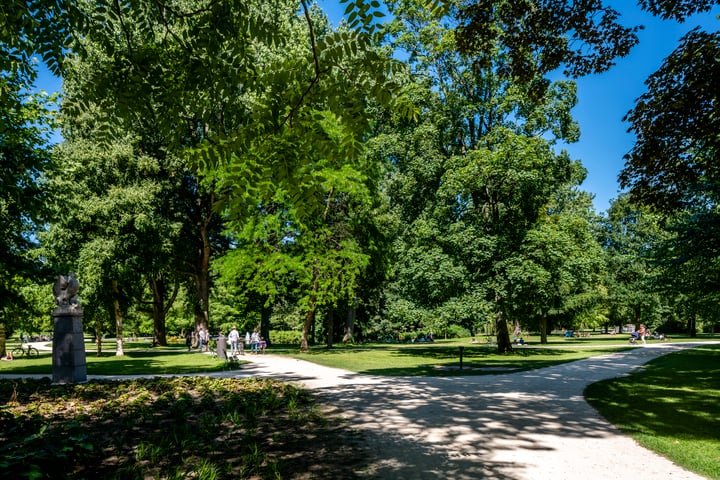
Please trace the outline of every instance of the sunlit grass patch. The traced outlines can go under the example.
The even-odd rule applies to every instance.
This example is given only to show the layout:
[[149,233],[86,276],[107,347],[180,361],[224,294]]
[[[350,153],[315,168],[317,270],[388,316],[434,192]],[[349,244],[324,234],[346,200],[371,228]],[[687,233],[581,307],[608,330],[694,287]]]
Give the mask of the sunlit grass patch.
[[[458,346],[439,343],[440,344],[410,345],[347,346],[329,349],[318,347],[307,353],[300,353],[296,351],[284,351],[285,354],[326,366],[344,369],[365,374],[397,376],[424,376],[475,375],[517,372],[556,365],[593,356],[615,352],[625,347],[563,349],[518,347],[511,354],[498,354],[494,348],[483,345]],[[460,369],[461,346],[462,348],[462,369]]]

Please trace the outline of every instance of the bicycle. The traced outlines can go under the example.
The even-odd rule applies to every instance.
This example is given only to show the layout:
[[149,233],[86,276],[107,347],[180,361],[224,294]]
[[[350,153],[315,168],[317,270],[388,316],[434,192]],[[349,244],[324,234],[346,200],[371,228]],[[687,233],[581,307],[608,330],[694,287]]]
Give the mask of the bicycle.
[[39,355],[39,350],[32,345],[28,344],[26,349],[21,345],[12,350],[12,355],[15,359],[25,355],[32,358],[37,358]]

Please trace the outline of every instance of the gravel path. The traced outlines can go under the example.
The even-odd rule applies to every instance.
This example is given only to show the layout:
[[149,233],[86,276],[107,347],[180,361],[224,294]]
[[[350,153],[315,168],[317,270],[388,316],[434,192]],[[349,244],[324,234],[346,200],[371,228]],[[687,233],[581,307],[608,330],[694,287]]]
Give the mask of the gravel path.
[[275,378],[299,383],[315,391],[338,414],[347,419],[351,427],[362,432],[373,462],[357,477],[381,479],[451,479],[612,480],[630,478],[634,480],[686,480],[702,478],[643,448],[612,426],[585,402],[582,393],[586,386],[599,380],[621,376],[634,371],[653,358],[698,344],[666,344],[649,345],[618,353],[586,359],[554,367],[512,374],[454,377],[375,377],[322,366],[300,360],[268,354],[242,357],[251,362],[238,370],[211,375],[244,378],[254,376]]
[[698,479],[702,478],[645,449],[618,431],[585,402],[582,393],[586,386],[597,381],[630,373],[655,357],[695,345],[687,344],[658,344],[533,371],[510,374],[440,378],[436,377],[372,377],[320,366],[299,360],[270,355],[245,357],[254,364],[243,367],[243,375],[271,376],[301,383],[317,392],[369,440],[372,457],[378,460],[359,477],[390,479],[510,479],[555,480],[572,479],[595,480],[631,478],[635,480],[682,479]]

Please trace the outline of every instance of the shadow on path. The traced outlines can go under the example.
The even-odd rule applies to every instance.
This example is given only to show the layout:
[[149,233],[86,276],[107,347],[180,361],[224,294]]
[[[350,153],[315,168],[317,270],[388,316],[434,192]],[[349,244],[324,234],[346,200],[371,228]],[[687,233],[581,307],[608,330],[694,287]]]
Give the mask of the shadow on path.
[[608,479],[629,478],[631,471],[633,480],[666,478],[681,479],[697,479],[701,478],[642,448],[618,431],[585,402],[582,392],[586,386],[597,381],[630,373],[658,356],[692,346],[663,344],[578,361],[554,367],[512,374],[456,377],[371,377],[333,369],[327,369],[296,360],[289,362],[278,357],[253,359],[256,363],[243,369],[254,374],[264,374],[275,362],[275,376],[302,383],[316,391],[334,413],[347,418],[353,427],[365,433],[374,461],[360,477],[391,479],[429,479],[438,477],[456,479]]
[[[363,433],[371,460],[364,471],[358,472],[358,478],[399,479],[526,479],[581,480],[630,478],[634,480],[679,479],[693,480],[702,478],[678,467],[668,460],[644,449],[618,431],[585,402],[582,391],[591,383],[631,373],[657,356],[698,345],[685,343],[653,345],[537,370],[496,375],[440,377],[382,377],[365,375],[321,366],[300,360],[272,355],[246,356],[250,362],[239,369],[207,375],[236,378],[270,377],[299,383],[315,391],[329,412],[347,418],[351,428]],[[90,377],[94,378],[117,379],[132,377]]]

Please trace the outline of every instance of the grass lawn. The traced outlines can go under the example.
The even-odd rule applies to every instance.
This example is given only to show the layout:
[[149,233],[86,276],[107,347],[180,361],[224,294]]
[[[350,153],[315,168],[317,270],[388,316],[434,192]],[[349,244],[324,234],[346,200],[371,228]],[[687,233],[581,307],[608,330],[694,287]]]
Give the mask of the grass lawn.
[[[326,418],[314,405],[309,394],[287,384],[266,380],[211,379],[201,376],[131,380],[116,382],[93,381],[80,385],[51,385],[49,380],[0,380],[0,473],[21,472],[30,478],[50,478],[61,472],[63,478],[254,478],[281,478],[293,471],[314,471],[317,478],[349,478],[368,461],[367,453],[355,433],[334,418]],[[661,357],[633,376],[597,383],[586,390],[587,399],[608,419],[644,445],[688,469],[711,478],[720,478],[720,345],[709,345]],[[302,355],[296,346],[271,346],[270,353],[292,356],[325,365],[373,375],[478,375],[521,371],[554,365],[629,348],[626,335],[595,336],[579,338],[552,337],[548,345],[539,345],[538,339],[529,336],[529,346],[516,346],[513,353],[499,356],[490,344],[470,344],[469,339],[441,340],[431,344],[380,344],[313,348]],[[125,343],[125,357],[115,357],[113,343],[105,344],[103,356],[87,352],[87,371],[91,375],[204,373],[228,368],[224,361],[186,349],[184,345],[151,348],[147,342]],[[0,362],[0,373],[49,374],[53,371],[50,352],[42,350],[39,358]],[[459,369],[460,347],[463,347],[463,370]]]
[[[148,343],[140,342],[134,343],[128,342],[124,344],[124,356],[115,356],[115,344],[109,342],[103,346],[103,352],[101,356],[92,351],[86,351],[86,362],[88,375],[124,375],[204,373],[224,370],[229,367],[226,362],[208,354],[200,353],[196,350],[189,352],[185,346],[173,345],[166,347],[149,347]],[[36,358],[19,357],[11,362],[0,361],[0,374],[6,373],[19,374],[52,374],[52,356],[50,351],[40,350],[40,355]],[[87,348],[94,349],[94,344],[86,344]],[[14,345],[7,347],[13,349]]]
[[[478,337],[480,344],[471,344],[469,338],[442,340],[431,343],[397,344],[338,345],[329,349],[323,346],[315,346],[307,353],[300,353],[297,345],[274,345],[269,349],[269,353],[291,356],[324,365],[366,374],[393,376],[437,376],[480,375],[516,372],[556,365],[584,358],[613,352],[630,347],[625,334],[611,335],[594,334],[589,337],[567,338],[557,335],[549,337],[549,343],[541,345],[537,336],[525,336],[528,346],[515,345],[513,354],[497,355],[495,346],[487,344],[483,337]],[[151,347],[149,341],[125,342],[124,347],[125,356],[117,357],[113,340],[103,343],[103,354],[97,357],[94,344],[88,342],[86,358],[88,375],[186,374],[220,371],[229,367],[224,361],[196,351],[188,352],[184,344],[172,344],[166,347]],[[11,362],[0,362],[0,373],[27,374],[52,374],[52,360],[50,351],[40,350],[40,358],[28,359],[22,356]],[[698,339],[673,337],[673,341],[697,341]],[[463,370],[460,369],[460,347],[463,347]],[[6,348],[11,349],[17,345],[9,342]]]
[[[295,348],[272,348],[272,353],[279,353],[331,367],[340,368],[364,374],[391,376],[435,376],[480,375],[517,372],[561,364],[584,358],[615,352],[629,346],[578,345],[574,348],[534,348],[530,346],[516,347],[513,353],[501,355],[496,353],[496,348],[490,346],[436,342],[432,344],[396,345],[338,346],[331,348],[316,347],[305,353],[301,353]],[[460,350],[461,346],[463,355],[462,369],[460,369]]]
[[[528,345],[515,345],[513,353],[502,355],[497,354],[496,346],[486,343],[485,337],[476,337],[480,343],[472,344],[469,338],[437,340],[433,343],[381,343],[362,345],[336,345],[332,348],[321,346],[312,347],[308,353],[301,353],[296,346],[272,346],[270,353],[286,355],[331,367],[340,368],[364,374],[395,376],[432,376],[479,375],[516,372],[546,367],[630,348],[628,334],[593,334],[587,337],[576,337],[566,338],[560,335],[548,336],[548,344],[540,344],[539,336],[525,336]],[[674,337],[672,341],[698,341],[706,337]],[[460,348],[463,348],[463,369],[460,371]],[[658,340],[647,340],[651,344]]]
[[708,345],[667,355],[652,361],[640,372],[627,377],[599,382],[588,387],[585,393],[587,400],[610,421],[645,447],[662,455],[687,469],[709,478],[720,479],[720,345]]

